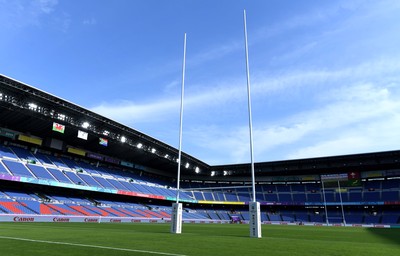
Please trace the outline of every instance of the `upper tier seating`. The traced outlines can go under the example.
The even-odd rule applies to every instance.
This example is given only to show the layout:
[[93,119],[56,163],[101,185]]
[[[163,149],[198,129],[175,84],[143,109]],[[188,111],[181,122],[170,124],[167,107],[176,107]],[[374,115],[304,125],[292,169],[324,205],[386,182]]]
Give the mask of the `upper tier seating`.
[[8,147],[6,147],[2,145],[0,145],[0,158],[11,158],[16,159],[18,158],[12,150]]
[[[310,204],[321,205],[325,202],[340,205],[340,202],[347,203],[354,203],[358,206],[360,202],[372,203],[379,202],[400,202],[400,179],[395,180],[386,180],[370,182],[365,182],[362,187],[356,187],[342,188],[341,193],[339,193],[337,188],[327,188],[323,191],[320,183],[308,184],[290,184],[288,185],[282,184],[260,185],[256,186],[256,199],[260,202],[275,202],[291,204]],[[217,201],[246,202],[251,201],[252,195],[248,188],[235,188],[227,190],[218,189],[218,184],[203,184],[204,188],[212,186],[214,189],[201,190],[202,184],[196,183],[195,184],[183,183],[183,187],[189,188],[194,186],[192,194],[196,200]],[[225,184],[220,185],[225,187]],[[261,190],[264,192],[259,192]]]
[[[57,157],[50,155],[36,152],[35,154],[24,148],[18,147],[11,147],[0,146],[0,173],[16,176],[32,178],[77,185],[94,187],[96,188],[118,190],[133,192],[140,194],[169,197],[174,198],[177,194],[176,189],[159,184],[167,184],[168,182],[161,182],[154,178],[148,178],[126,171],[119,171],[110,169],[103,167],[96,167],[84,162],[79,162],[63,157]],[[184,192],[180,192],[180,200],[193,200],[194,198],[188,193]],[[27,160],[32,160],[28,164]],[[220,194],[222,199],[224,194]]]

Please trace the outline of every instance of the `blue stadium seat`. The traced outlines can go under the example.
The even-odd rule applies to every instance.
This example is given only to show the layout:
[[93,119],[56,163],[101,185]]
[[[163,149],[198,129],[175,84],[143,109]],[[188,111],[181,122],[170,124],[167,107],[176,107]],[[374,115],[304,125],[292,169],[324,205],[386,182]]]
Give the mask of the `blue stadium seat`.
[[193,192],[194,195],[196,200],[205,200],[203,196],[202,192]]
[[345,219],[347,224],[362,224],[363,222],[363,214],[353,214],[351,215],[345,214]]
[[399,190],[395,191],[382,191],[382,201],[400,201],[400,195]]
[[212,193],[210,192],[203,192],[203,193],[205,200],[211,201],[215,201]]
[[17,147],[15,147],[11,146],[10,149],[16,154],[18,158],[22,159],[29,160],[37,162],[39,160],[28,150],[23,148]]
[[129,190],[126,187],[121,184],[122,183],[117,180],[113,179],[106,178],[108,179],[106,180],[116,188],[116,189],[121,190]]
[[76,173],[69,171],[65,171],[64,173],[74,184],[86,186],[87,185],[82,179],[78,177]]
[[269,220],[274,222],[275,220],[275,222],[280,221],[278,222],[282,221],[282,219],[280,215],[281,214],[267,214],[267,215],[269,219]]
[[6,157],[15,159],[19,158],[13,153],[15,152],[12,152],[10,148],[0,145],[0,157]]
[[381,215],[366,215],[364,218],[364,223],[367,224],[380,224]]
[[256,199],[258,202],[262,202],[265,201],[264,194],[262,193],[256,193]]
[[268,202],[278,202],[278,198],[277,194],[272,194],[269,193],[264,195],[265,196],[265,200]]
[[244,219],[242,220],[248,220],[246,221],[250,220],[250,216],[248,211],[242,211],[241,214],[242,218]]
[[101,187],[99,188],[103,187],[91,176],[86,174],[81,173],[77,173],[77,176],[80,176],[78,177],[84,181],[84,182],[90,186],[97,187]]
[[47,169],[49,172],[50,173],[59,181],[64,183],[68,183],[70,184],[72,183],[70,179],[65,175],[63,171],[59,170],[60,169],[50,168],[48,167]]
[[217,201],[226,201],[223,193],[221,192],[216,192],[215,191],[214,196]]
[[246,202],[251,201],[251,198],[249,193],[238,193],[239,201],[242,202]]
[[399,220],[400,212],[397,214],[383,214],[381,219],[381,223],[384,224],[398,224],[399,222]]
[[59,167],[64,167],[68,168],[68,166],[61,160],[63,159],[50,155],[45,156],[53,163],[51,164],[57,165]]
[[51,161],[47,156],[47,155],[37,152],[35,155],[35,158],[39,160],[39,162],[43,164],[54,165],[52,161],[51,163]]
[[210,218],[216,220],[220,220],[219,216],[213,211],[207,211],[208,214]]
[[321,202],[323,201],[322,197],[320,193],[307,193],[307,202]]
[[336,202],[339,202],[339,204],[341,199],[342,201],[343,202],[347,202],[349,201],[349,197],[347,192],[340,192],[342,193],[337,192],[335,193],[336,195]]
[[349,195],[349,201],[352,202],[361,202],[362,200],[362,195],[361,191],[354,191],[350,190]]
[[381,181],[366,181],[362,183],[364,190],[365,191],[376,189],[378,190],[381,189]]
[[117,189],[109,182],[108,181],[108,180],[102,177],[98,176],[92,176],[93,178],[105,188],[112,189]]
[[301,192],[305,193],[306,189],[306,186],[302,184],[292,184],[291,187],[291,191],[294,192]]
[[217,210],[216,212],[218,216],[219,216],[221,220],[230,220],[230,216],[225,212],[227,211]]
[[279,193],[279,201],[282,202],[290,202],[294,201],[292,199],[292,194],[290,193]]
[[290,185],[280,184],[278,185],[276,185],[277,191],[280,192],[291,192],[291,187]]
[[22,199],[23,200],[34,200],[34,198],[30,195],[24,192],[20,191],[14,191],[8,190],[4,192],[6,193],[5,194],[14,199],[18,200]]
[[301,222],[310,222],[309,217],[309,215],[304,213],[300,214],[302,213],[297,213],[295,214],[296,218],[296,221]]
[[335,195],[333,191],[325,191],[325,198],[326,202],[336,202],[336,200]]
[[387,180],[382,183],[382,189],[400,189],[400,179],[394,179],[390,180]]
[[16,176],[30,177],[35,178],[32,174],[22,163],[8,160],[3,160],[3,162],[8,169],[9,170]]
[[27,165],[27,166],[36,177],[40,179],[51,180],[57,181],[56,180],[44,167],[38,165],[28,164]]
[[320,214],[312,214],[308,217],[310,217],[310,222],[320,223],[324,223],[326,220],[325,221],[325,216]]
[[4,174],[11,175],[13,174],[7,170],[3,165],[1,161],[0,162],[0,174]]
[[293,193],[293,201],[296,202],[305,202],[306,200],[306,194],[304,193]]
[[40,202],[36,201],[26,200],[18,200],[19,203],[26,208],[27,208],[29,213],[34,214],[40,214]]
[[380,192],[376,192],[377,191],[373,192],[364,192],[363,195],[364,201],[375,202],[380,201]]
[[274,185],[262,185],[262,190],[263,188],[264,193],[276,193],[277,191],[276,186]]

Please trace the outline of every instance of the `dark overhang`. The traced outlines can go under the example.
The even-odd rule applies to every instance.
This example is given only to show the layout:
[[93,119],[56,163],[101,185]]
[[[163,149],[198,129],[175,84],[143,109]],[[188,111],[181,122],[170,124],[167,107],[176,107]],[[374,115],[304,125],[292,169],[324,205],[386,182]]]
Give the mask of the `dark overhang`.
[[[65,100],[0,74],[0,126],[36,136],[46,139],[53,138],[62,140],[75,147],[81,147],[90,151],[114,157],[153,169],[167,176],[176,177],[177,169],[178,150],[152,137]],[[182,151],[182,175],[190,175],[194,173],[199,176],[204,175],[209,175],[209,165],[187,154]],[[66,126],[65,134],[55,133],[52,128],[53,121]],[[84,140],[77,138],[78,129],[89,133],[88,140]],[[99,137],[108,139],[108,147],[99,145]]]
[[[400,150],[393,150],[395,151],[376,152],[372,153],[352,154],[347,155],[323,157],[303,159],[266,162],[256,163],[254,168],[256,177],[269,176],[301,175],[308,174],[313,174],[336,173],[351,171],[368,171],[379,170],[400,169]],[[212,166],[210,171],[214,171],[215,176],[222,176],[224,175],[234,177],[250,177],[251,169],[251,164],[237,164],[235,165],[228,165]]]

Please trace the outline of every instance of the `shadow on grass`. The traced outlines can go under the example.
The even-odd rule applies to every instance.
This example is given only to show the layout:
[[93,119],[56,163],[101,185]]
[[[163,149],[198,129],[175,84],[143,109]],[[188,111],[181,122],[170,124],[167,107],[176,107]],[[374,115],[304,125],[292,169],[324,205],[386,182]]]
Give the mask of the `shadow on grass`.
[[368,228],[367,231],[375,236],[382,238],[388,241],[388,242],[396,244],[400,246],[400,228]]

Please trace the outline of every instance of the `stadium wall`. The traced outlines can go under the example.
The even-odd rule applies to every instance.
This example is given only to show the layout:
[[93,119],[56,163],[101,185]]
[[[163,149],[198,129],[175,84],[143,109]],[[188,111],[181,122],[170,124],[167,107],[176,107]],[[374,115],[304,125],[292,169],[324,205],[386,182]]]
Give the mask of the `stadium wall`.
[[[117,217],[110,217],[88,216],[56,215],[39,215],[17,214],[2,214],[0,217],[0,222],[63,222],[96,223],[170,223],[172,219],[168,218],[151,218]],[[206,219],[202,220],[196,219],[184,219],[182,223],[188,223],[211,224],[224,224],[231,222],[227,220],[212,220]]]
[[[123,217],[110,217],[88,216],[74,216],[46,215],[47,216],[39,215],[27,215],[9,214],[0,215],[0,222],[29,222],[66,223],[138,223],[170,223],[172,219],[168,218],[158,218],[158,219]],[[377,228],[400,228],[399,225],[360,224],[336,224],[310,223],[286,222],[275,222],[265,221],[261,224],[268,225],[294,225],[315,226],[350,227]],[[211,220],[185,219],[182,223],[201,224],[228,224],[232,221],[224,220]],[[242,224],[248,224],[248,221],[243,221]]]

